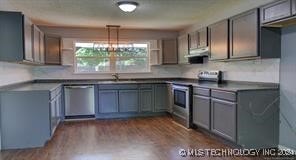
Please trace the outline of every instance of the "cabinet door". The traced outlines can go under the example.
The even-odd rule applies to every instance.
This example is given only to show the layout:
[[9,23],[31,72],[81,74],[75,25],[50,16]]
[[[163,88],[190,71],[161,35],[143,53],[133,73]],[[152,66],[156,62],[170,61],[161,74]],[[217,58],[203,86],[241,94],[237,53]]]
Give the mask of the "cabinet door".
[[296,13],[296,0],[292,0],[292,15],[295,15]]
[[258,32],[259,28],[258,17],[258,10],[256,9],[251,11],[241,14],[230,19],[230,58],[239,58],[252,57],[259,56],[258,45]]
[[53,64],[57,65],[61,64],[60,45],[60,37],[48,36],[47,34],[45,37],[45,63],[48,64]]
[[189,49],[196,49],[198,46],[198,32],[195,31],[195,32],[190,33],[189,36]]
[[32,27],[33,25],[29,18],[28,18],[24,16],[24,60],[33,62],[33,46]]
[[119,93],[119,112],[138,112],[139,110],[139,99],[138,90],[121,90],[117,93]]
[[178,64],[184,64],[188,63],[188,58],[187,58],[183,56],[188,55],[189,48],[188,47],[188,35],[186,34],[187,35],[183,35],[179,37],[178,38]]
[[118,91],[116,90],[100,90],[99,93],[99,113],[114,113],[118,112]]
[[50,119],[51,125],[50,123],[51,129],[51,135],[53,135],[55,130],[56,124],[56,99],[53,99],[50,103],[50,112],[51,114]]
[[119,93],[119,111],[122,112],[138,112],[139,105],[138,101],[139,97],[138,96],[138,90],[120,90]]
[[56,111],[57,125],[58,125],[61,120],[62,116],[62,97],[60,92],[58,96],[57,97],[56,105],[57,103]]
[[198,31],[198,48],[200,48],[207,47],[208,45],[208,31],[207,27],[203,28]]
[[40,41],[39,45],[40,49],[40,63],[44,63],[45,58],[45,54],[44,39],[44,33],[42,32],[41,31],[39,35],[40,35],[39,39],[40,39],[39,43]]
[[210,56],[210,60],[221,60],[226,59],[228,58],[229,50],[228,34],[229,30],[229,22],[228,20],[224,20],[222,21],[217,23],[210,26],[209,27],[209,44]]
[[168,90],[166,84],[158,84],[153,87],[155,87],[154,90],[155,109],[156,112],[167,111],[168,111]]
[[266,23],[282,19],[288,17],[292,15],[291,4],[291,0],[279,0],[281,1],[277,1],[268,5],[264,6],[260,8],[261,12],[261,23]]
[[152,112],[153,110],[154,103],[153,94],[153,90],[151,89],[141,89],[140,92],[140,111],[143,112]]
[[36,25],[33,25],[32,29],[33,35],[33,48],[34,58],[34,62],[39,63],[41,63],[40,52],[40,32]]
[[163,57],[162,56],[163,64],[176,64],[178,63],[177,46],[177,40],[175,39],[166,39],[162,41],[162,47],[163,53],[162,51]]
[[194,95],[193,98],[193,123],[197,125],[206,129],[210,130],[210,97],[209,97]]
[[236,142],[236,103],[212,98],[211,101],[211,130],[218,135],[234,142]]

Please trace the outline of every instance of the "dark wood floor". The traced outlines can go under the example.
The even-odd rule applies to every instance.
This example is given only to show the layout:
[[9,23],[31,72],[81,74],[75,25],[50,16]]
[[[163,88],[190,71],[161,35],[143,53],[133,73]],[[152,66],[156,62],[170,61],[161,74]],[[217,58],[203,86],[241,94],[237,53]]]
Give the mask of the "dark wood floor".
[[[179,154],[179,149],[196,148],[227,148],[227,146],[206,134],[193,130],[188,130],[175,124],[170,117],[162,117],[139,118],[131,119],[95,120],[90,121],[70,122],[63,122],[58,128],[53,138],[45,147],[41,148],[21,150],[15,150],[1,151],[0,156],[0,160],[172,160],[179,159],[183,160],[191,158],[182,158]],[[251,159],[249,158],[208,158],[192,158],[193,159]]]

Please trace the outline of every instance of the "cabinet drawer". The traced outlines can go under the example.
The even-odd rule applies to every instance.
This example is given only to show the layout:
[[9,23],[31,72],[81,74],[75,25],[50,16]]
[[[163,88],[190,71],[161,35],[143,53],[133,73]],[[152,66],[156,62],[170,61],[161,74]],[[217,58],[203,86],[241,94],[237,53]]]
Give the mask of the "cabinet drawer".
[[261,19],[262,23],[266,23],[274,21],[291,16],[292,14],[291,4],[291,0],[282,0],[265,6],[260,9],[261,11]]
[[106,85],[99,85],[99,89],[102,90],[110,90],[125,89],[138,89],[138,85],[134,84],[136,85],[131,85],[127,84],[129,85],[123,84],[110,84]]
[[210,96],[210,89],[202,88],[194,87],[193,90],[193,94],[195,94],[205,96]]
[[212,90],[211,93],[211,97],[215,97],[214,98],[226,100],[234,102],[236,101],[236,94],[235,92],[231,92],[216,90]]

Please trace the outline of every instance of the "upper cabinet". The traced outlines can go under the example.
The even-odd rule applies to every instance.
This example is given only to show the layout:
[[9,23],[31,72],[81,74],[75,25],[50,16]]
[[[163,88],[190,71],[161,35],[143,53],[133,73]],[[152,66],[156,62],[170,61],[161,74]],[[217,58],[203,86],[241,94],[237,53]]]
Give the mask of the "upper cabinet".
[[230,58],[240,58],[255,57],[259,56],[258,47],[258,38],[259,22],[258,18],[259,14],[257,9],[255,9],[236,16],[231,18],[230,19]]
[[199,48],[198,47],[198,33],[199,32],[195,31],[189,34],[189,48],[190,50],[195,49]]
[[29,62],[33,63],[32,40],[32,22],[20,12],[8,12],[0,11],[0,46],[0,60],[2,61],[17,62]]
[[[280,0],[262,7],[261,8],[261,22],[263,23],[267,23],[282,19],[287,17],[292,16],[292,8],[294,8],[293,10],[295,13],[295,0]],[[293,7],[291,7],[291,6],[293,2]]]
[[296,0],[292,0],[292,15],[295,15],[296,13]]
[[199,48],[203,48],[208,46],[208,29],[209,28],[205,27],[203,28],[199,30],[198,30],[197,34],[198,32],[198,36],[197,47]]
[[151,40],[149,43],[150,59],[150,65],[161,65],[162,63],[162,40]]
[[17,62],[35,64],[44,64],[44,32],[40,31],[38,27],[32,23],[30,19],[19,12],[4,12],[0,11],[0,52],[0,61]]
[[163,64],[177,64],[178,62],[178,56],[177,43],[177,39],[173,38],[174,39],[166,39],[162,40],[162,60]]
[[228,59],[229,50],[228,39],[229,26],[229,22],[228,20],[224,20],[209,26],[208,29],[209,40],[210,60],[223,60]]
[[57,36],[55,36],[45,35],[45,63],[51,65],[60,65],[61,63],[61,38]]
[[197,31],[193,32],[189,34],[189,49],[192,50],[200,48],[207,47],[208,45],[208,31],[207,27],[204,27]]
[[32,26],[33,40],[33,48],[34,62],[42,64],[44,63],[44,33],[40,31],[40,29],[35,25]]
[[183,56],[188,55],[189,51],[188,38],[189,37],[188,34],[184,34],[186,35],[179,36],[178,39],[178,64],[184,64],[188,63],[188,58],[187,58]]

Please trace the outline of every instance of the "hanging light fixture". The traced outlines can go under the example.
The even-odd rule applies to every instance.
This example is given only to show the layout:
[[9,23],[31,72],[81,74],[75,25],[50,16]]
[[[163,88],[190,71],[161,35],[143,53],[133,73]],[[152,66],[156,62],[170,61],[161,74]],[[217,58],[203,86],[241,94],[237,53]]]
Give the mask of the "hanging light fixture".
[[[113,52],[117,51],[117,50],[119,46],[119,30],[120,26],[116,25],[107,25],[106,28],[107,26],[108,34],[108,50],[109,52]],[[115,42],[113,40],[111,43],[111,30],[115,30],[116,31],[116,35]]]
[[131,1],[121,1],[117,2],[118,7],[123,11],[126,12],[132,12],[136,9],[139,4],[137,2]]

